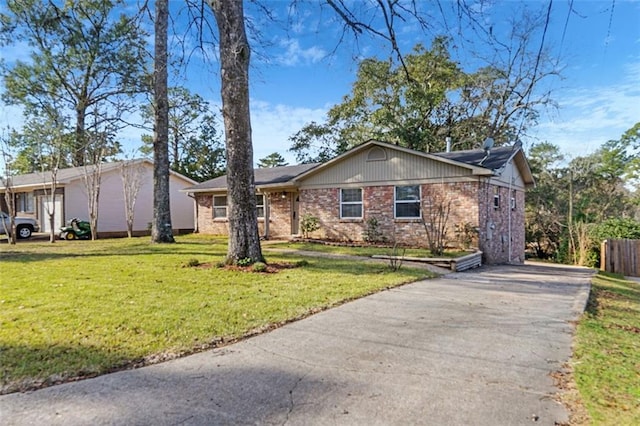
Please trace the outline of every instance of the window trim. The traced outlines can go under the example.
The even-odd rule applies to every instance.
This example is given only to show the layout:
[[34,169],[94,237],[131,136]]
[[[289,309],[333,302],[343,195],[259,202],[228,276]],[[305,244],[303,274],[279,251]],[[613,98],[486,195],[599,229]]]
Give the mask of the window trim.
[[[353,220],[363,219],[364,207],[363,203],[364,193],[363,188],[339,188],[339,215],[340,219]],[[360,201],[343,201],[343,190],[360,190]],[[343,216],[343,206],[348,205],[350,206],[355,205],[360,205],[360,216]]]
[[[393,207],[394,219],[405,220],[413,220],[422,218],[422,185],[418,184],[413,185],[398,185],[394,186],[394,203]],[[418,187],[419,196],[418,200],[397,200],[397,189],[402,187]],[[417,202],[419,209],[418,208],[419,216],[398,216],[398,204],[416,204]]]

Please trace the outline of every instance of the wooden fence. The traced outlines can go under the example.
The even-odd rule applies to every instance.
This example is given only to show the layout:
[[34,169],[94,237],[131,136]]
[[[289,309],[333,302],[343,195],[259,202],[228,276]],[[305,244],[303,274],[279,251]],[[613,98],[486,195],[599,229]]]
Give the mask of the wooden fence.
[[620,240],[608,239],[601,244],[601,263],[600,268],[605,271],[620,274],[627,276],[640,277],[640,240],[618,239]]

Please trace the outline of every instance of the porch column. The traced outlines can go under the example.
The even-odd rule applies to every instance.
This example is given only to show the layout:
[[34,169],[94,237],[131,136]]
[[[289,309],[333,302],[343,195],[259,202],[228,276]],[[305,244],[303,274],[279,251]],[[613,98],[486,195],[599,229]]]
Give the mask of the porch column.
[[270,199],[271,193],[264,192],[264,238],[265,240],[269,238],[269,233],[270,213]]

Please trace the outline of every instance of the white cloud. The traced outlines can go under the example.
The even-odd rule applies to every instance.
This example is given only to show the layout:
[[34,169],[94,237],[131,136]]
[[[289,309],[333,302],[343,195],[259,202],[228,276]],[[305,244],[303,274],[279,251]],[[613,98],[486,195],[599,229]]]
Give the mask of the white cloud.
[[557,145],[565,152],[571,155],[583,155],[593,152],[608,140],[617,139],[627,130],[640,120],[640,88],[636,85],[640,78],[640,61],[637,57],[635,62],[627,65],[624,69],[624,74],[620,76],[619,82],[608,86],[597,86],[564,91],[557,95],[559,102],[559,112],[558,116],[540,124],[533,132],[536,138],[543,141],[548,141]]
[[282,65],[288,66],[305,65],[317,63],[327,56],[327,52],[322,48],[315,45],[305,49],[301,47],[299,41],[294,39],[289,39],[280,41],[280,47],[284,48],[284,52],[276,55],[275,62]]
[[315,109],[296,107],[280,104],[274,104],[259,100],[252,99],[251,106],[252,137],[254,149],[254,162],[274,152],[280,153],[291,165],[296,163],[294,155],[288,151],[291,145],[288,139],[306,124],[312,121],[320,122],[324,121],[328,107]]

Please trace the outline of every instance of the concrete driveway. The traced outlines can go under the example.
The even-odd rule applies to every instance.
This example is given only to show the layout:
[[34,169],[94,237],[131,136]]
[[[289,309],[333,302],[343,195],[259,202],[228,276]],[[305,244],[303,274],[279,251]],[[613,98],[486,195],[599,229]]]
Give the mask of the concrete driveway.
[[569,321],[577,319],[586,303],[592,271],[586,269],[535,265],[489,267],[407,285],[340,306],[270,332],[227,347],[136,370],[126,371],[22,394],[0,396],[0,423],[6,425],[216,425],[220,424],[361,425],[551,425],[568,421],[567,411],[553,399],[557,391],[549,374],[560,369],[569,356],[573,328]]

